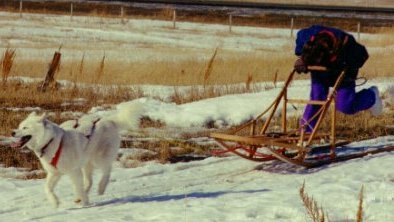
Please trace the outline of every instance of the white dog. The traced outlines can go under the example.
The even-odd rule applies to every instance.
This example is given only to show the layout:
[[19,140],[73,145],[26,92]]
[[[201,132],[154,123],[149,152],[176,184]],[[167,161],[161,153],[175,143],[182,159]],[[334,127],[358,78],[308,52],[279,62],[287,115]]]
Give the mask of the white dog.
[[84,188],[86,192],[89,192],[92,185],[92,173],[95,168],[101,170],[102,176],[99,183],[98,194],[101,195],[104,193],[109,180],[112,167],[112,162],[116,159],[121,140],[119,131],[125,129],[136,129],[139,125],[139,119],[142,113],[142,106],[138,103],[134,103],[129,106],[124,108],[115,115],[102,118],[96,115],[86,115],[77,120],[70,120],[61,124],[60,127],[66,130],[73,130],[82,133],[85,137],[89,138],[89,141],[87,149],[88,160],[83,168],[84,182]]
[[[103,194],[108,183],[110,175],[112,163],[116,156],[120,143],[119,129],[125,128],[129,129],[138,127],[139,119],[142,112],[140,103],[134,103],[129,108],[119,112],[115,115],[98,119],[92,122],[87,122],[79,127],[69,127],[70,122],[63,123],[61,127],[52,122],[47,119],[45,114],[41,115],[34,113],[30,114],[19,126],[12,134],[16,140],[13,147],[21,147],[25,146],[32,150],[38,157],[44,169],[47,173],[47,177],[45,189],[48,199],[57,207],[59,203],[58,199],[53,191],[56,184],[62,175],[69,174],[74,187],[76,196],[76,202],[80,202],[84,206],[89,203],[87,194],[92,184],[92,174],[93,168],[98,168],[102,170],[103,175],[99,185],[99,194]],[[89,133],[85,132],[89,129]]]

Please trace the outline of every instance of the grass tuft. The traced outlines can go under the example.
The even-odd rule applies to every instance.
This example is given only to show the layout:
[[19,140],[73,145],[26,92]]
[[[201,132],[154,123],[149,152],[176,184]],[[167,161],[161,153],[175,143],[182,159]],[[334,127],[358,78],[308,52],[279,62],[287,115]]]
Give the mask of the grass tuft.
[[247,92],[250,92],[251,90],[251,85],[253,81],[253,76],[252,74],[248,74],[248,76],[245,83],[245,87]]
[[[100,81],[103,77],[105,72],[104,73],[105,65],[105,61],[106,57],[105,52],[101,60],[98,68],[96,72],[96,76],[95,81],[96,84],[100,82]],[[83,62],[82,60],[81,63]]]
[[317,203],[313,198],[314,197],[309,197],[307,193],[305,191],[305,181],[299,191],[300,196],[305,208],[306,208],[308,215],[313,222],[323,222],[327,221],[323,210],[321,206],[320,208]]
[[364,186],[362,186],[360,190],[359,197],[359,202],[358,209],[357,213],[356,222],[362,222],[363,220],[363,207],[364,191]]
[[211,57],[206,67],[204,74],[204,90],[208,82],[210,76],[212,72],[214,63],[218,50],[218,48],[215,48],[214,52]]
[[5,86],[10,75],[11,69],[14,63],[14,61],[16,54],[16,49],[11,49],[7,48],[5,51],[1,61],[2,63],[2,80],[3,86]]

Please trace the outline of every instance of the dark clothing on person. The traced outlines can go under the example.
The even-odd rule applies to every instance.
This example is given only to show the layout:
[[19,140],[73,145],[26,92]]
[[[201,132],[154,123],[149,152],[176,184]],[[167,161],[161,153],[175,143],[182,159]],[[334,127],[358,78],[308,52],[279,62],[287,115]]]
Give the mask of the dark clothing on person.
[[[314,25],[308,28],[301,29],[297,34],[295,53],[299,58],[294,65],[297,72],[306,72],[307,66],[315,65],[327,67],[327,71],[311,71],[311,85],[310,100],[326,100],[329,92],[329,87],[333,86],[343,70],[345,72],[344,79],[337,89],[336,104],[337,109],[346,114],[354,114],[360,111],[368,109],[374,105],[375,101],[375,93],[370,89],[364,89],[359,92],[355,92],[356,81],[359,69],[361,68],[368,58],[368,53],[365,47],[357,42],[352,35],[336,28]],[[311,132],[316,124],[317,118],[311,119],[317,113],[321,106],[308,104],[305,109],[301,124],[309,124],[305,132]]]

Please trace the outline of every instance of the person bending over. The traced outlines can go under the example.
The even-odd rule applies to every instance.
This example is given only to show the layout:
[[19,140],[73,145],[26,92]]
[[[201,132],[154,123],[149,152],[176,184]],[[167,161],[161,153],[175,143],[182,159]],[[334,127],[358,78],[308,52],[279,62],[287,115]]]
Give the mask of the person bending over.
[[[357,92],[355,91],[357,75],[359,70],[367,60],[369,56],[365,47],[357,42],[352,35],[339,29],[317,25],[311,27],[299,30],[297,33],[295,53],[298,57],[294,64],[294,68],[297,73],[308,73],[307,66],[322,66],[327,68],[327,71],[311,71],[311,84],[310,99],[323,101],[327,99],[329,88],[333,86],[343,70],[345,72],[343,80],[337,89],[336,102],[336,106],[339,111],[346,114],[354,114],[361,111],[369,109],[372,115],[376,116],[381,113],[383,108],[382,101],[379,96],[378,88],[375,86]],[[307,104],[302,118],[299,124],[306,125],[305,132],[312,132],[317,121],[318,117],[311,119],[319,110],[322,105],[315,105]]]

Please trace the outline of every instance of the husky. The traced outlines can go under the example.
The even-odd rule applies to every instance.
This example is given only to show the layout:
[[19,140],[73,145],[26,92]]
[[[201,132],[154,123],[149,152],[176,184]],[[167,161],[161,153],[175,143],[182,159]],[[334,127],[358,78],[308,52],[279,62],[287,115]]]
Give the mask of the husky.
[[127,129],[138,129],[140,116],[142,115],[142,106],[138,105],[138,103],[134,103],[124,108],[115,115],[103,118],[96,115],[86,115],[79,119],[66,121],[59,126],[66,130],[79,132],[89,139],[89,142],[87,146],[88,159],[85,165],[82,169],[84,177],[84,189],[87,194],[90,190],[92,185],[92,175],[94,169],[99,169],[102,174],[98,189],[98,194],[100,195],[104,194],[106,188],[109,181],[112,166],[112,162],[116,159],[121,142],[120,131]]
[[12,132],[12,135],[16,140],[12,147],[23,147],[25,146],[35,153],[47,174],[45,189],[48,199],[56,208],[59,204],[59,200],[53,191],[62,174],[67,174],[69,175],[74,186],[75,192],[76,200],[85,206],[89,202],[86,193],[83,189],[82,168],[86,162],[86,158],[85,154],[89,139],[82,134],[77,132],[64,130],[57,125],[46,118],[46,114],[40,115],[33,112],[24,120],[20,124],[18,128]]
[[139,123],[139,119],[142,112],[140,103],[134,103],[133,105],[114,115],[97,119],[94,122],[84,121],[84,125],[77,127],[70,127],[70,122],[66,122],[60,126],[48,120],[46,114],[39,115],[33,112],[24,120],[19,125],[12,133],[15,140],[12,147],[26,147],[35,153],[47,174],[45,189],[48,200],[56,207],[60,206],[58,198],[54,193],[54,188],[62,175],[69,175],[74,186],[75,194],[75,203],[81,203],[83,207],[89,204],[88,193],[92,185],[92,173],[94,168],[100,169],[103,173],[99,186],[98,193],[103,194],[109,181],[112,164],[116,157],[120,144],[120,137],[119,132],[123,129],[134,129],[138,127]]

